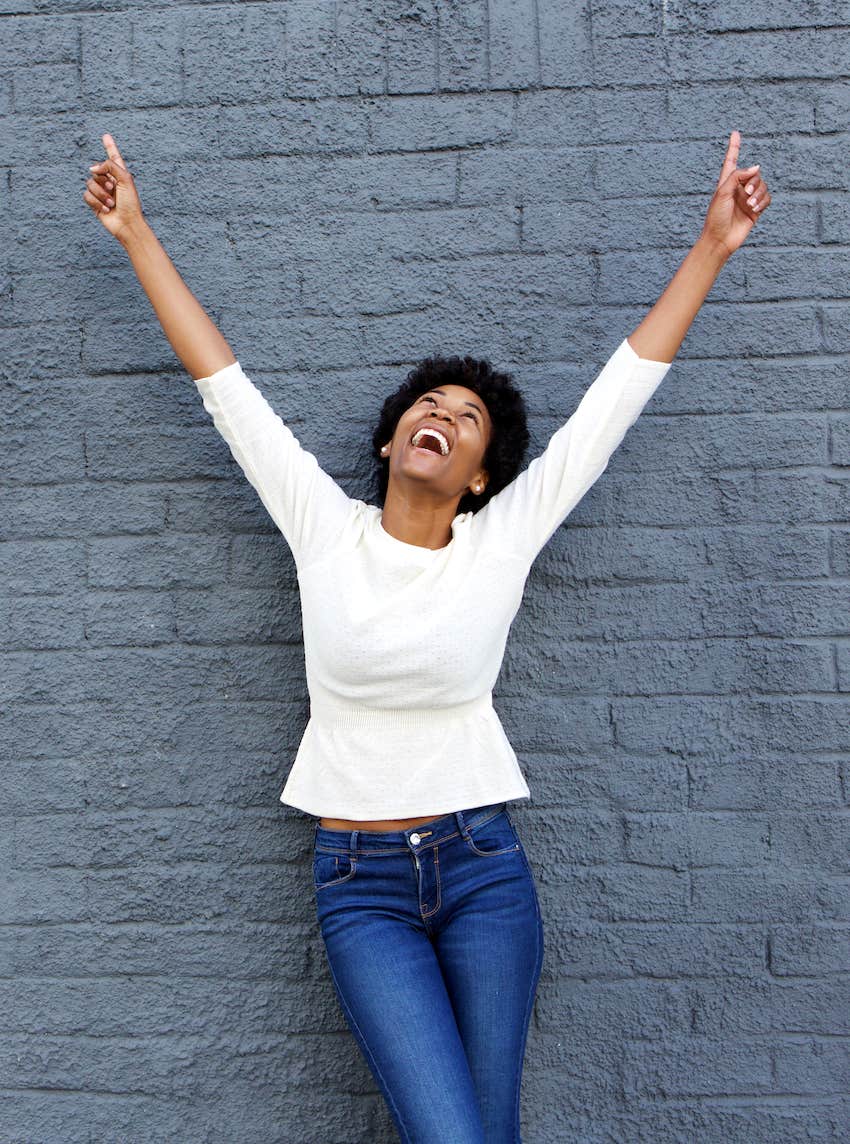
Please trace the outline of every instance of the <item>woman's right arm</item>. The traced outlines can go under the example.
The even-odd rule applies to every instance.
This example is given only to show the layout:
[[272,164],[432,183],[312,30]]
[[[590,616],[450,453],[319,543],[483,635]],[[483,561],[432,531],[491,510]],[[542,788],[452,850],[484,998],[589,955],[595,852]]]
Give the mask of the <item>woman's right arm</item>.
[[336,545],[354,510],[354,503],[298,441],[242,369],[227,342],[191,293],[146,221],[131,177],[110,134],[102,135],[109,159],[94,165],[83,197],[106,228],[121,242],[175,352],[193,378],[218,431],[289,544],[299,565],[327,554]]
[[236,358],[228,343],[185,283],[143,215],[133,179],[123,160],[111,135],[102,136],[108,159],[92,166],[84,197],[102,223],[127,251],[136,274],[174,351],[194,380],[207,377],[235,362]]

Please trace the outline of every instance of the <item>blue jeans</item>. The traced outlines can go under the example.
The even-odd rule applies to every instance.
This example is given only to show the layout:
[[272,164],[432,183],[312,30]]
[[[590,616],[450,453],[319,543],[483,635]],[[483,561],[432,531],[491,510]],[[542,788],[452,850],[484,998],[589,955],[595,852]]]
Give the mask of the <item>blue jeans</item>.
[[316,822],[313,867],[317,913],[335,989],[348,1024],[382,1092],[403,1144],[515,1144],[520,1141],[519,1112],[521,1075],[530,1016],[543,959],[543,926],[533,874],[504,802],[450,813],[404,832],[331,830]]

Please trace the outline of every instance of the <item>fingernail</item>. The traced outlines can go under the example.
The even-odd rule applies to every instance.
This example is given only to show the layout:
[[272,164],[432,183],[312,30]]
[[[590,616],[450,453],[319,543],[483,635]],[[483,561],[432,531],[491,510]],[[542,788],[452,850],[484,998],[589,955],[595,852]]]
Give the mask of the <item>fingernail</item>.
[[745,189],[746,193],[751,194],[753,190],[753,188],[752,184],[748,184]]

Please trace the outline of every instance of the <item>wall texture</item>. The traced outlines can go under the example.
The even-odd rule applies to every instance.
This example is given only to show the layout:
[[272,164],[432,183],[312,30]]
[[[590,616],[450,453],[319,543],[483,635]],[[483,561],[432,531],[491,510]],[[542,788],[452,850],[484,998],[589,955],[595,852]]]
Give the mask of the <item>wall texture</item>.
[[309,860],[314,820],[276,801],[308,715],[296,580],[288,548],[215,431],[122,252],[81,199],[104,130],[116,136],[158,237],[270,401],[351,495],[369,495],[365,446],[382,397],[427,351],[469,352],[512,370],[529,396],[535,455],[660,293],[699,232],[732,127],[742,130],[741,166],[760,161],[774,200],[748,242],[724,269],[672,369],[602,476],[538,558],[509,645],[495,700],[534,794],[511,809],[537,875],[548,941],[525,1065],[521,1110],[526,1144],[763,1144],[846,1140],[850,1134],[850,638],[850,388],[848,382],[850,7],[847,3],[507,0],[368,0],[132,5],[121,0],[0,0],[0,269],[2,677],[0,681],[0,1141],[379,1144],[396,1139],[387,1111],[337,1007],[315,918]]

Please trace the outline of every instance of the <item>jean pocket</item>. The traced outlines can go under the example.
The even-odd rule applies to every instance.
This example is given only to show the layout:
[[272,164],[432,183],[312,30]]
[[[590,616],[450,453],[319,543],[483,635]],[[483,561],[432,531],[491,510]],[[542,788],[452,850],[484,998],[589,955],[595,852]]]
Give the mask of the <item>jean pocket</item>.
[[318,890],[337,885],[350,880],[354,877],[357,867],[357,859],[351,856],[349,852],[336,854],[323,851],[316,851],[313,858],[313,874],[314,888]]
[[496,856],[520,851],[521,844],[507,812],[503,810],[484,822],[469,827],[469,836],[465,838],[466,847],[473,853],[485,857]]

